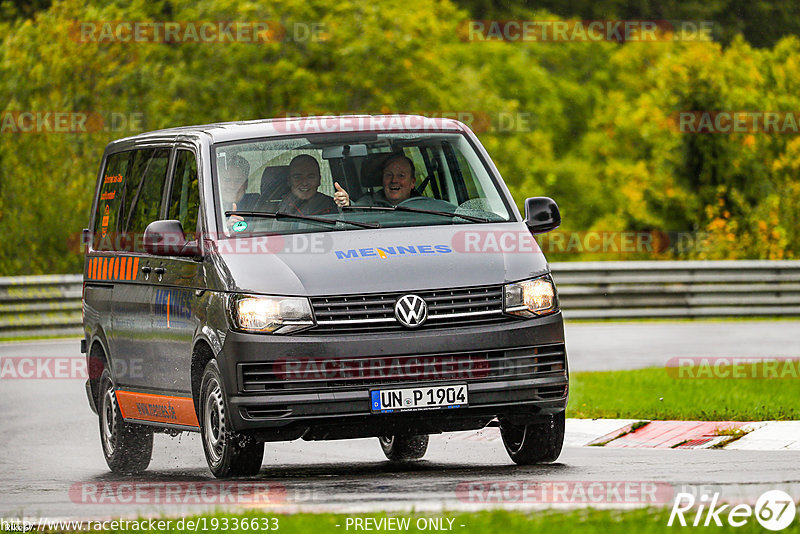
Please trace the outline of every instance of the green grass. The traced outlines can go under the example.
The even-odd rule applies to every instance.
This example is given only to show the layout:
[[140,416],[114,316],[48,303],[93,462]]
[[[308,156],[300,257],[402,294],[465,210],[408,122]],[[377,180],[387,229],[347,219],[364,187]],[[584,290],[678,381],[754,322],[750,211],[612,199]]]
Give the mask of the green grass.
[[566,417],[581,418],[614,418],[664,420],[751,421],[772,420],[800,420],[800,379],[710,378],[673,378],[664,367],[625,371],[583,372],[570,374],[570,398]]
[[0,335],[0,343],[6,343],[21,342],[43,340],[53,340],[76,341],[78,342],[84,337],[79,334],[75,335],[55,334],[50,335],[37,335],[15,336],[17,337],[9,336],[4,337]]
[[[211,529],[211,521],[216,520],[220,526],[224,519],[228,519],[229,531],[254,532],[268,532],[272,530],[259,529],[237,530],[230,527],[234,518],[260,521],[264,518],[277,517],[278,533],[291,534],[341,534],[366,531],[346,527],[346,518],[362,518],[409,517],[411,521],[408,530],[394,530],[394,532],[438,532],[434,530],[421,530],[416,528],[416,521],[420,518],[452,518],[452,532],[465,534],[524,533],[616,534],[629,532],[637,534],[666,533],[689,529],[693,532],[711,530],[715,532],[734,530],[739,533],[766,532],[752,516],[743,527],[732,529],[725,521],[727,517],[726,513],[719,514],[724,527],[682,527],[677,524],[668,528],[669,509],[640,509],[625,511],[583,509],[565,512],[550,511],[531,512],[492,511],[463,514],[448,513],[437,515],[401,514],[388,514],[383,513],[349,515],[317,514],[271,515],[262,511],[249,512],[243,515],[220,513],[186,518],[183,522],[204,517],[209,532],[222,531],[221,528]],[[782,533],[800,533],[800,521],[795,520]],[[179,530],[175,526],[176,519],[172,519],[171,527],[158,532],[187,532],[186,528]],[[156,532],[147,528],[107,531],[103,532]],[[694,519],[694,515],[687,513],[685,517],[689,526]],[[376,530],[380,532],[392,532],[388,530]],[[145,519],[139,525],[146,525]]]

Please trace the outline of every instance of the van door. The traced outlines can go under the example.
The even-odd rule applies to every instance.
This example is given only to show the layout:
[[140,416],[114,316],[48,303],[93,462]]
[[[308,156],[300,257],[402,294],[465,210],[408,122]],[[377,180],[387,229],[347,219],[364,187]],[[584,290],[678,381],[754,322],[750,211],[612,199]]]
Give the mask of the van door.
[[[157,341],[153,363],[156,369],[151,382],[166,394],[173,393],[180,397],[191,396],[191,371],[192,343],[196,333],[202,325],[201,319],[205,295],[203,281],[203,264],[195,259],[175,256],[159,257],[158,262],[163,272],[155,278],[153,301],[153,335]],[[197,160],[194,150],[187,148],[179,148],[176,153],[166,204],[165,218],[180,221],[188,240],[194,240],[199,231],[198,216],[200,203]]]
[[[110,154],[106,157],[100,177],[92,226],[93,241],[87,254],[86,265],[84,295],[84,320],[90,340],[96,336],[105,340],[105,348],[110,351],[114,335],[112,324],[112,307],[114,272],[114,260],[120,244],[120,224],[119,209],[122,196],[120,190],[124,182],[131,179],[131,165],[133,158],[133,151]],[[115,352],[107,355],[113,367]],[[127,269],[134,264],[126,262],[125,277],[129,279]],[[97,380],[100,374],[94,375],[90,377]]]
[[[170,155],[170,147],[137,149],[128,153],[131,159],[129,176],[122,179],[117,192],[118,197],[116,227],[120,229],[120,234],[115,241],[114,251],[109,260],[110,267],[108,274],[113,286],[110,350],[114,361],[113,376],[117,387],[131,388],[141,392],[153,392],[152,378],[155,371],[153,352],[154,337],[152,333],[153,321],[151,312],[158,259],[145,253],[142,246],[144,230],[149,222],[159,219],[161,203]],[[126,417],[136,418],[135,414],[126,413]]]

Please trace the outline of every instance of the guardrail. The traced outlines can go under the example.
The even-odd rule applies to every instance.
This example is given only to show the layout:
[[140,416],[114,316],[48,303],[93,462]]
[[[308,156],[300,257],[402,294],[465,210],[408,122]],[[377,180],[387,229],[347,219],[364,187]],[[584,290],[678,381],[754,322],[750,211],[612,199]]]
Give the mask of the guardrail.
[[699,261],[585,262],[552,263],[551,267],[557,284],[565,317],[569,319],[681,318],[779,316],[800,316],[800,261],[779,261],[755,260],[751,261]]
[[[800,316],[800,261],[758,261],[588,262],[564,262],[550,263],[558,288],[566,319],[696,318],[707,317]],[[81,335],[81,275],[49,275],[41,276],[0,278],[0,338],[48,335]]]

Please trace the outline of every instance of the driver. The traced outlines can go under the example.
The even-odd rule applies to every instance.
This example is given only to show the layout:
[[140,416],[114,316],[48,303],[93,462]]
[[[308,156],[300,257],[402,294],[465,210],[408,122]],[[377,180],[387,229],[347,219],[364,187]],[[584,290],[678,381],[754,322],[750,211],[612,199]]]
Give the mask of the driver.
[[303,215],[316,215],[334,213],[338,211],[337,207],[332,198],[317,191],[321,181],[319,164],[315,158],[309,155],[302,154],[293,158],[289,166],[288,184],[291,190],[282,199],[276,212]]
[[[385,161],[383,166],[382,191],[370,195],[366,195],[354,203],[354,205],[369,206],[384,206],[393,207],[411,197],[419,195],[414,189],[416,180],[414,165],[411,159],[403,154],[395,154]],[[349,194],[336,181],[335,186],[334,200],[338,206],[343,207],[351,205]]]

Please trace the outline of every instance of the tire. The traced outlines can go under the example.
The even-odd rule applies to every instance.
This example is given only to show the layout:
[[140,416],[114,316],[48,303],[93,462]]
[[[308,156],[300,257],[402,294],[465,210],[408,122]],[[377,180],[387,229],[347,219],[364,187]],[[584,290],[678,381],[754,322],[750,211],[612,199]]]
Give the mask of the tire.
[[422,458],[426,453],[429,442],[429,435],[393,435],[378,438],[382,449],[387,459],[395,462],[399,462],[415,460]]
[[216,360],[211,359],[206,366],[202,378],[200,390],[199,414],[202,444],[208,465],[215,477],[222,478],[241,476],[254,476],[260,471],[264,453],[264,443],[255,441],[249,437],[236,432],[232,429],[230,419],[227,415],[229,408],[220,371]]
[[146,470],[151,460],[153,444],[153,432],[142,425],[126,423],[123,419],[116,397],[112,379],[109,370],[104,367],[100,379],[97,402],[101,443],[106,463],[112,472],[123,473],[138,473]]
[[521,426],[513,425],[501,419],[500,424],[501,436],[507,452],[511,459],[518,465],[526,465],[555,462],[561,453],[565,431],[565,411],[551,417],[549,422],[529,424]]

